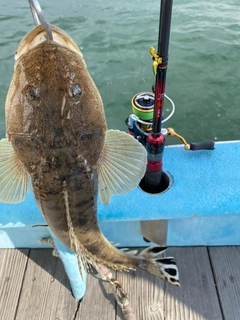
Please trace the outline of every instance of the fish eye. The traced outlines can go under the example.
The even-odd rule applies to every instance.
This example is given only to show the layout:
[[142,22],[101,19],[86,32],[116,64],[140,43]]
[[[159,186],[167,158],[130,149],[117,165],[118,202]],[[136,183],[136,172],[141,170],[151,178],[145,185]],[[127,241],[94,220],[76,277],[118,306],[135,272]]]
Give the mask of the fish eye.
[[74,84],[72,85],[71,86],[69,92],[71,97],[76,97],[81,95],[82,93],[82,91],[78,84]]
[[37,88],[32,86],[28,86],[25,92],[26,96],[28,100],[33,101],[39,100],[40,96],[40,90]]

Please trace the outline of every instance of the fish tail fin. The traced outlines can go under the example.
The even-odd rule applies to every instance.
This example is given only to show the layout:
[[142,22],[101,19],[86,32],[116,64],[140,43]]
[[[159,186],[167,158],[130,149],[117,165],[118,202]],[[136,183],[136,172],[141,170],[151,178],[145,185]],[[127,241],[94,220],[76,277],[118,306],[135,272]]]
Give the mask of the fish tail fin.
[[173,257],[168,257],[154,258],[158,255],[167,249],[166,247],[160,247],[154,246],[156,247],[151,247],[144,250],[138,256],[142,257],[142,261],[138,264],[138,267],[159,278],[166,281],[173,285],[178,286],[180,286],[179,279],[179,274],[177,266],[175,261]]

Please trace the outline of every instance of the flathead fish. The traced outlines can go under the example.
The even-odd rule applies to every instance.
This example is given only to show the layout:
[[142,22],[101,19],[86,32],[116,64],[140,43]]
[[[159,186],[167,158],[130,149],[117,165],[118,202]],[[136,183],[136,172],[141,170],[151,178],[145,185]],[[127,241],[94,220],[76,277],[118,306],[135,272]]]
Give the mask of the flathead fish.
[[126,271],[138,267],[175,285],[179,285],[178,271],[173,258],[156,258],[156,254],[163,250],[160,248],[149,248],[136,255],[125,253],[111,244],[100,231],[97,218],[97,202],[98,192],[103,203],[109,202],[112,195],[123,194],[135,189],[145,172],[146,162],[146,152],[143,146],[131,136],[123,132],[107,129],[103,104],[99,93],[88,71],[81,52],[73,40],[62,30],[50,24],[53,35],[53,41],[46,39],[44,28],[40,25],[28,33],[21,41],[15,56],[14,73],[7,96],[5,109],[6,117],[6,138],[0,141],[0,202],[17,203],[23,201],[31,184],[36,201],[48,224],[56,236],[78,256],[85,263],[102,264],[113,269]]

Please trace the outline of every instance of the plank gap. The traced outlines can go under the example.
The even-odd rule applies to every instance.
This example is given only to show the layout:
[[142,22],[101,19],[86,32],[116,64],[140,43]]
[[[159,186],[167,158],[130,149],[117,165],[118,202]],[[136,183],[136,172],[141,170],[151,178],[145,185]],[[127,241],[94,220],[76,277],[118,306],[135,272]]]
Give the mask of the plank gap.
[[[116,309],[115,302],[115,298],[112,292],[112,288],[111,284],[96,277],[90,274],[89,273],[87,280],[87,288],[86,293],[81,303],[80,302],[80,307],[75,320],[89,319],[94,320],[102,319],[103,320],[111,320],[115,319]],[[116,272],[112,271],[113,278],[116,278]]]
[[210,265],[212,272],[214,283],[216,291],[217,296],[219,301],[220,310],[222,315],[223,320],[226,320],[224,314],[222,306],[220,297],[220,293],[217,285],[217,278],[214,267],[213,268],[213,263],[212,258],[210,253],[210,249],[208,246],[207,249],[209,260]]
[[[163,281],[155,277],[140,269],[137,269],[136,272],[130,271],[129,273],[117,272],[117,278],[122,284],[124,289],[129,296],[129,302],[137,319],[144,320],[164,320],[164,299],[163,301],[164,293],[164,286]],[[117,304],[117,320],[124,319],[121,308]]]
[[163,319],[166,320],[166,314],[167,310],[166,303],[167,299],[166,288],[166,282],[164,282],[163,287]]
[[[230,246],[228,247],[187,247],[169,248],[167,255],[175,257],[180,273],[181,288],[176,288],[157,279],[140,270],[135,274],[117,272],[112,275],[123,283],[124,288],[129,295],[129,301],[138,320],[220,320],[239,319],[240,309],[239,301],[240,291],[240,269],[236,266],[240,265],[240,247]],[[89,275],[86,294],[82,302],[73,298],[69,282],[64,270],[61,260],[53,257],[50,249],[1,249],[0,254],[0,305],[0,319],[15,320],[29,319],[34,320],[44,320],[49,319],[54,320],[65,319],[80,320],[84,319],[99,320],[124,320],[122,313],[113,295],[111,285]]]
[[224,316],[226,320],[231,319],[239,319],[240,309],[239,301],[240,291],[240,271],[238,266],[240,265],[240,247],[232,246],[226,247],[210,247],[209,249],[213,267],[215,274],[216,282],[219,292],[220,304],[222,308]]
[[166,292],[167,296],[166,303],[166,319],[169,320],[214,320],[218,320],[223,319],[221,314],[219,302],[214,285],[213,277],[207,252],[206,247],[179,247],[177,248],[169,248],[168,251],[169,256],[173,256],[175,259],[179,270],[181,287],[177,288],[169,284],[166,284]]
[[21,290],[23,282],[23,278],[28,258],[28,249],[2,249],[0,252],[0,262],[1,260],[0,269],[0,280],[1,284],[0,289],[0,319],[4,319],[13,320],[15,317],[16,311],[18,304]]
[[78,301],[73,298],[71,294],[71,290],[69,282],[62,263],[60,259],[52,256],[52,249],[33,249],[30,253],[22,290],[19,302],[19,306],[16,315],[15,320],[29,319],[34,320],[59,319],[72,319],[76,311]]
[[82,299],[78,301],[77,307],[74,315],[73,320],[76,320],[77,319],[77,315],[80,307],[80,304]]
[[30,250],[29,248],[27,253],[26,257],[27,255],[27,260],[23,274],[23,277],[21,285],[20,292],[18,297],[17,306],[15,311],[14,318],[15,319],[17,314],[20,300],[23,288],[23,285],[25,277],[28,264],[29,260]]

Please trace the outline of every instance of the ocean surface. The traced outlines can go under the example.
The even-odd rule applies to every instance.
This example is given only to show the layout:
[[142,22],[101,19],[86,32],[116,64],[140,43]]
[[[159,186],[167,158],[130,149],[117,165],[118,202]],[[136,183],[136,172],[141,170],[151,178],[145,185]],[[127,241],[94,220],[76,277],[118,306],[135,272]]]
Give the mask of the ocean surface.
[[[209,1],[191,0],[173,0],[173,7],[166,92],[174,101],[176,105],[176,113],[163,127],[174,127],[176,131],[185,137],[188,142],[196,142],[211,139],[216,141],[236,140],[240,138],[240,0],[213,0]],[[126,130],[125,120],[131,112],[131,99],[137,92],[150,91],[155,81],[152,71],[152,62],[149,52],[151,46],[157,48],[160,0],[144,1],[114,0],[108,1],[100,0],[90,1],[82,0],[56,1],[40,0],[45,19],[50,23],[54,24],[68,32],[82,50],[90,72],[101,94],[105,107],[106,116],[109,128]],[[4,105],[14,66],[14,54],[21,39],[34,25],[32,17],[27,0],[0,0],[0,137],[5,137]],[[168,137],[167,144],[178,144],[178,140]],[[165,102],[165,118],[170,111],[170,104]]]

